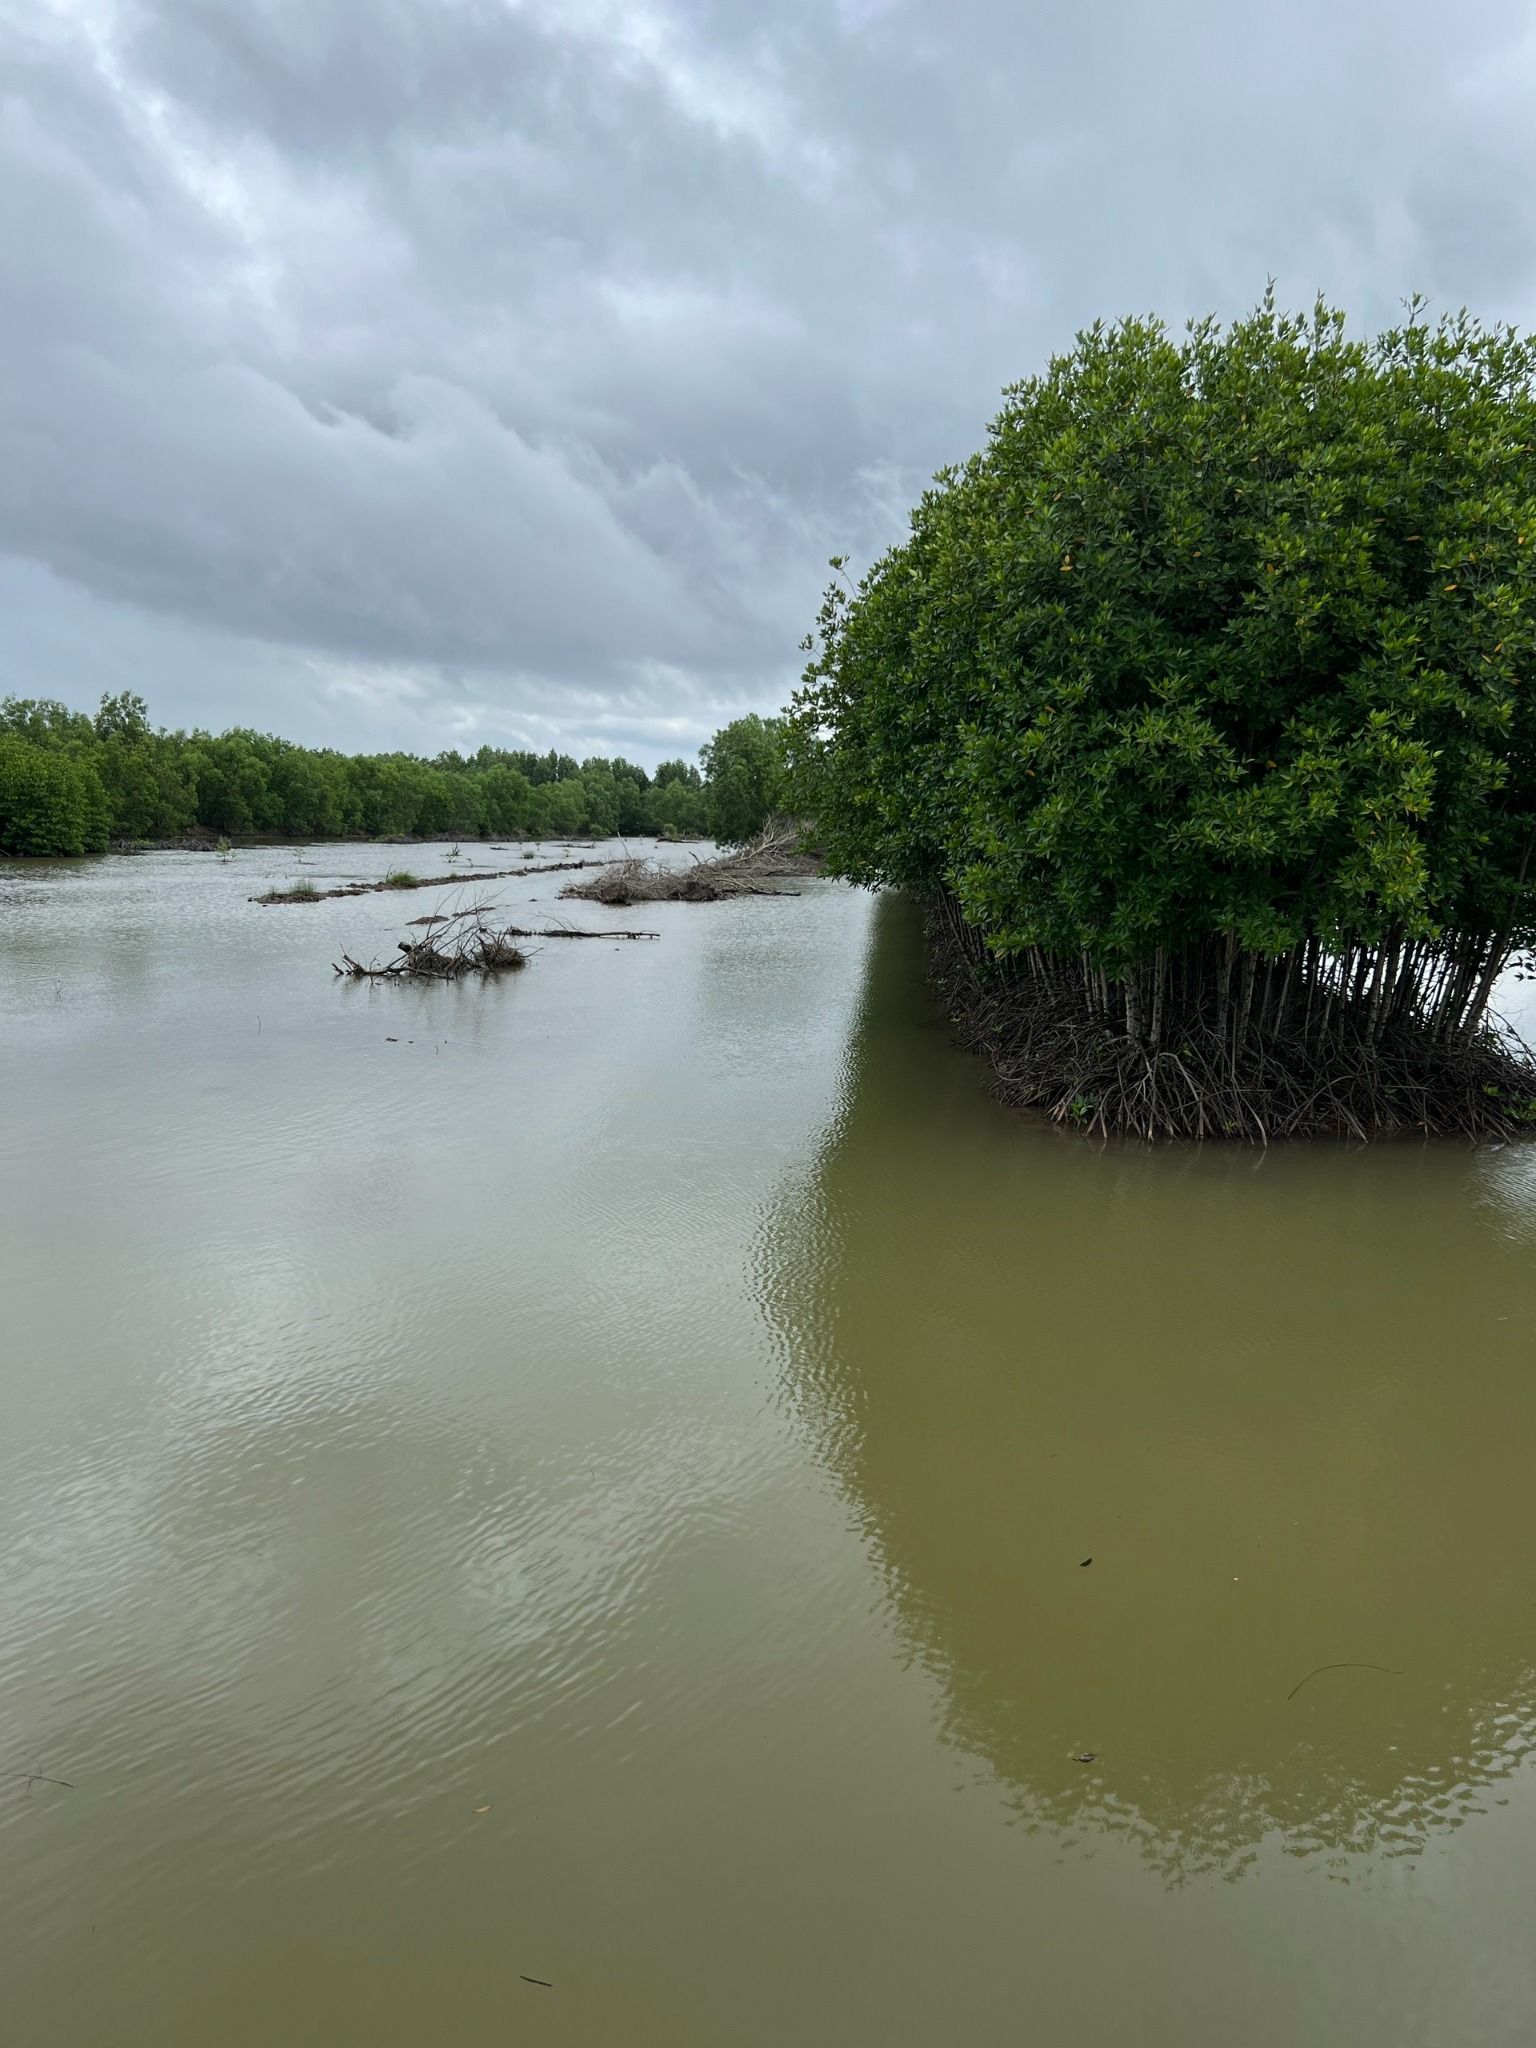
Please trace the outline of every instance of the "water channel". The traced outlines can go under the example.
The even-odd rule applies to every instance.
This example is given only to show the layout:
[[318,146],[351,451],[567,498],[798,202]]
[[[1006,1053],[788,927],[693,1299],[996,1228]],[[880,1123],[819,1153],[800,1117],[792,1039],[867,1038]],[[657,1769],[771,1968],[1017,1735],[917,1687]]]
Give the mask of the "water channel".
[[1180,1150],[1091,1145],[1000,1110],[929,1005],[910,907],[817,881],[782,899],[604,910],[557,901],[558,874],[484,884],[509,917],[657,930],[654,944],[545,942],[526,972],[493,985],[354,987],[331,976],[339,952],[380,953],[447,889],[263,908],[248,898],[276,882],[383,874],[401,850],[345,847],[0,866],[0,2031],[20,2048],[399,2043],[910,2044],[1458,2044],[1524,2043],[1536,2025],[1536,1763],[1536,1152],[1451,1145]]

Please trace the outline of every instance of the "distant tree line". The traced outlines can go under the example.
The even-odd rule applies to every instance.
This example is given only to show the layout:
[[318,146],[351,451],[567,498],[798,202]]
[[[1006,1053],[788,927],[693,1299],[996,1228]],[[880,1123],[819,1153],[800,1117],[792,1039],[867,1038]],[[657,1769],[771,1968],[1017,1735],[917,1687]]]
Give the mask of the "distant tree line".
[[402,753],[352,755],[306,747],[243,727],[219,734],[156,729],[139,695],[104,696],[94,717],[49,699],[0,699],[0,854],[70,856],[100,852],[117,843],[175,842],[191,834],[281,838],[705,836],[736,844],[757,832],[779,798],[783,740],[779,722],[746,716],[725,727],[702,749],[703,769],[681,758],[664,762],[652,773],[626,760],[483,747],[468,756],[452,750],[428,759]]

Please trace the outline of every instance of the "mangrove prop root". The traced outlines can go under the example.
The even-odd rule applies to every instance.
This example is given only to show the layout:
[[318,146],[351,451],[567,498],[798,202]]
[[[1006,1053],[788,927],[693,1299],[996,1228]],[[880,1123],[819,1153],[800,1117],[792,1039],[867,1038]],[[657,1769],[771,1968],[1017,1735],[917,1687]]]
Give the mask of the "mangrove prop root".
[[631,859],[609,864],[591,880],[567,885],[561,895],[614,907],[654,901],[712,902],[735,896],[794,894],[799,892],[768,886],[773,880],[809,876],[821,872],[820,860],[800,847],[800,828],[786,820],[773,820],[755,840],[732,853],[674,868],[662,867],[643,859]]
[[1317,961],[1315,985],[1295,977],[1284,1003],[1263,1011],[1236,998],[1224,1008],[1204,999],[1164,1004],[1157,1045],[1130,1030],[1114,984],[1071,966],[994,960],[946,902],[930,904],[929,941],[933,977],[961,1041],[989,1060],[1001,1099],[1093,1134],[1159,1139],[1228,1139],[1264,1145],[1276,1139],[1324,1135],[1364,1140],[1400,1133],[1505,1140],[1530,1135],[1536,1108],[1536,1055],[1510,1031],[1486,1017],[1473,1028],[1447,1032],[1432,1015],[1409,1008],[1387,1017],[1369,992],[1327,983],[1328,962]]

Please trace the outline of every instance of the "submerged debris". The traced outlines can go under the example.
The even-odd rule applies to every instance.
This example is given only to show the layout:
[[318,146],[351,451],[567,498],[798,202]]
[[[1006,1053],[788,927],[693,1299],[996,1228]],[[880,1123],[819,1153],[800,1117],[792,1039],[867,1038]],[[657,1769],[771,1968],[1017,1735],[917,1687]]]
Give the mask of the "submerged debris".
[[495,905],[482,901],[457,910],[433,913],[410,921],[412,926],[424,928],[421,938],[397,940],[396,956],[384,962],[363,962],[344,952],[339,963],[333,962],[333,973],[347,979],[396,980],[407,978],[454,980],[468,974],[495,975],[524,968],[530,956],[516,942],[526,939],[583,939],[653,941],[661,936],[656,931],[579,928],[562,923],[535,929],[492,922]]
[[[266,905],[309,902],[400,890],[463,885],[467,877],[462,872],[432,877],[417,877],[404,870],[396,870],[381,880],[348,884],[321,890],[305,879],[286,889],[274,889],[250,898],[251,902]],[[511,877],[607,866],[604,861],[556,861],[538,866],[524,866],[503,870],[473,870],[474,881],[478,882]]]
[[[503,929],[503,936],[514,939],[597,939],[638,941],[659,940],[660,932],[636,929],[591,929],[562,924],[535,928],[508,926]],[[436,926],[446,921],[447,913],[434,913],[409,921],[414,926]]]
[[561,892],[564,897],[598,902],[613,908],[654,901],[710,902],[747,894],[773,895],[798,893],[762,885],[776,879],[814,876],[822,870],[818,856],[802,850],[800,828],[789,820],[772,820],[757,838],[734,852],[678,868],[663,867],[638,857],[605,866],[603,872],[587,880],[567,885]]
[[332,968],[337,976],[353,979],[394,980],[409,978],[452,980],[471,974],[490,976],[518,970],[527,965],[528,955],[516,944],[516,935],[509,928],[498,929],[487,921],[490,906],[478,905],[437,919],[422,939],[398,941],[396,957],[386,962],[362,963],[346,953]]
[[1357,1660],[1344,1660],[1315,1667],[1286,1694],[1287,1701],[1292,1700],[1312,1678],[1326,1672],[1341,1669],[1365,1669],[1392,1675],[1404,1675],[1400,1669]]

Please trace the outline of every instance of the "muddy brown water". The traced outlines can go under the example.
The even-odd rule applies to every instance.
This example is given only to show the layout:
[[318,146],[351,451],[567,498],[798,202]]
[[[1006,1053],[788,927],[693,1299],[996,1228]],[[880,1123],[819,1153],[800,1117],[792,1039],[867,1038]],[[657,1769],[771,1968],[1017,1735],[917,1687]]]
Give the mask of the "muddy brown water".
[[[1229,1152],[1089,1146],[998,1111],[927,1005],[908,909],[820,882],[781,902],[560,908],[577,921],[659,928],[657,945],[551,945],[498,986],[353,988],[330,977],[338,951],[381,950],[446,892],[262,909],[245,898],[303,872],[321,885],[399,864],[397,849],[314,849],[0,869],[0,2040],[27,2048],[355,2043],[960,2044],[1515,2044],[1536,2034],[1536,1764],[1536,1152],[1446,1146]],[[555,908],[551,876],[492,888],[519,924]]]

